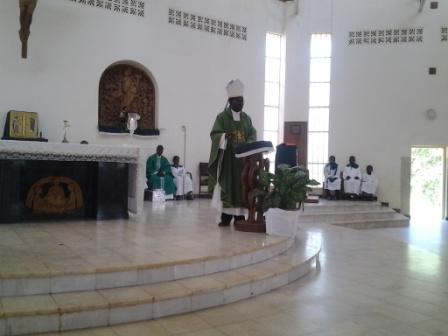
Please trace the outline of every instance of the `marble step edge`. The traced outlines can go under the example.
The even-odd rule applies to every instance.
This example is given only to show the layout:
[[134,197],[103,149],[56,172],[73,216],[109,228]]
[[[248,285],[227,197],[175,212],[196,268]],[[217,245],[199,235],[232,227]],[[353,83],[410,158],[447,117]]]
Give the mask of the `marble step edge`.
[[323,205],[321,206],[305,206],[304,213],[309,213],[307,214],[315,213],[319,213],[336,212],[343,213],[355,211],[366,211],[373,210],[390,209],[390,208],[379,205],[371,205],[373,206],[361,205],[358,206],[354,205],[345,205],[347,206],[341,205],[342,206],[334,205]]
[[296,246],[296,251],[286,253],[271,260],[233,270],[195,278],[173,281],[167,283],[73,293],[65,293],[6,298],[1,298],[0,323],[0,335],[17,335],[64,331],[142,321],[209,308],[253,297],[273,290],[294,281],[310,272],[318,262],[320,247],[315,244],[308,246]]
[[316,203],[309,206],[331,206],[336,204],[339,205],[349,206],[354,205],[381,205],[381,203],[377,201],[356,200],[347,200],[343,199],[335,200],[329,200],[324,199],[318,203]]
[[370,229],[377,228],[402,227],[406,227],[410,225],[409,219],[404,216],[401,218],[379,219],[362,220],[350,221],[328,222],[327,224],[355,229]]
[[398,219],[402,218],[392,213],[387,214],[383,214],[369,215],[368,214],[360,215],[354,214],[354,215],[346,213],[348,214],[342,215],[321,216],[311,217],[299,218],[299,222],[304,224],[309,223],[320,223],[349,222],[362,221],[381,220],[385,220],[392,219],[390,220]]
[[332,200],[334,201],[330,201],[315,203],[307,203],[304,208],[316,208],[335,207],[333,206],[342,207],[382,207],[381,203],[373,201],[358,201],[338,200]]
[[[368,209],[364,208],[358,208],[350,209],[350,212],[346,211],[335,211],[313,212],[307,212],[308,209],[305,208],[305,211],[299,211],[299,216],[307,216],[305,215],[311,216],[320,215],[337,214],[358,213],[380,213],[387,212],[385,213],[391,212],[395,213],[396,211],[390,208],[386,208],[386,207],[379,208],[375,207],[375,208]],[[333,208],[333,210],[337,210],[337,208]]]
[[339,224],[352,223],[366,223],[371,222],[394,221],[398,221],[402,220],[405,221],[409,221],[409,218],[406,217],[396,212],[393,218],[389,218],[381,219],[383,218],[369,219],[349,220],[336,220],[328,222],[335,225]]
[[322,217],[338,217],[351,216],[362,217],[362,216],[374,218],[377,217],[389,216],[393,216],[398,213],[393,210],[388,211],[382,210],[376,210],[372,211],[362,211],[340,212],[325,212],[317,213],[319,212],[311,213],[302,213],[298,215],[299,220],[316,220]]
[[41,274],[30,273],[12,274],[4,274],[0,281],[0,296],[30,295],[101,289],[147,284],[176,280],[235,269],[264,261],[283,253],[293,246],[295,240],[285,237],[279,237],[278,241],[262,248],[253,249],[245,253],[230,253],[221,257],[215,256],[206,256],[202,258],[183,260],[177,262],[161,263],[145,265],[134,265],[133,267],[104,269],[96,269],[91,272],[85,273],[69,272],[65,273],[57,272],[52,272]]

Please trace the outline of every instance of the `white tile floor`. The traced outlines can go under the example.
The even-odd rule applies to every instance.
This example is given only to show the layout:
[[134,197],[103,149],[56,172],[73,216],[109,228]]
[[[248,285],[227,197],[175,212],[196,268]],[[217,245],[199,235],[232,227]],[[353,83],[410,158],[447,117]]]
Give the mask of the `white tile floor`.
[[378,230],[374,230],[371,232],[387,238],[396,240],[426,249],[447,259],[448,257],[448,222],[443,220],[434,220],[426,221],[421,219],[415,220],[411,219],[411,224],[409,228],[386,229]]
[[[106,287],[120,285],[120,281],[136,283],[145,275],[138,275],[135,269],[140,268],[168,265],[181,260],[203,262],[198,266],[203,272],[205,256],[209,260],[217,260],[209,257],[235,257],[237,261],[245,257],[251,258],[249,254],[268,245],[273,246],[288,239],[281,237],[275,237],[258,234],[235,232],[229,228],[218,230],[215,220],[215,212],[211,209],[208,200],[166,202],[165,208],[153,207],[153,203],[147,202],[143,217],[126,220],[50,222],[0,224],[0,278],[22,278],[54,275],[91,274],[96,270],[100,272],[124,271],[119,279],[115,273],[112,279],[107,272],[98,280]],[[173,277],[179,278],[192,269],[179,266],[174,271]],[[49,281],[40,285],[50,287]],[[163,278],[166,274],[155,275]]]
[[[320,224],[308,224],[303,228],[321,235],[323,243],[320,268],[298,281],[265,295],[216,308],[147,322],[127,324],[112,327],[63,333],[63,335],[131,336],[152,335],[196,335],[200,336],[231,335],[306,335],[310,336],[337,335],[395,336],[400,335],[448,335],[448,282],[447,223],[411,223],[410,228],[380,229],[360,231]],[[189,221],[195,216],[199,222],[208,220],[202,216],[195,215],[194,211],[207,206],[208,201],[196,200],[192,203],[179,202],[171,205]],[[224,230],[216,226],[217,231]],[[175,239],[180,244],[182,239]]]

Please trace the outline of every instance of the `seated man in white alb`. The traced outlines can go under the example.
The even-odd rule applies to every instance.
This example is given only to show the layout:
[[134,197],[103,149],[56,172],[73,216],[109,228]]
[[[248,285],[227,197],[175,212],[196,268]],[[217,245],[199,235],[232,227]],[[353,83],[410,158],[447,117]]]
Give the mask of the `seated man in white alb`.
[[176,199],[178,200],[182,198],[182,196],[186,196],[186,199],[191,200],[193,199],[193,188],[192,181],[190,173],[186,173],[184,167],[181,165],[179,165],[179,156],[173,156],[173,163],[171,166],[172,175],[174,176],[174,182],[176,186]]
[[335,156],[329,156],[329,163],[326,164],[324,168],[324,180],[323,187],[325,195],[328,199],[336,199],[341,188],[341,181],[340,177],[341,171],[339,165],[335,161]]
[[366,168],[366,173],[362,173],[361,190],[361,198],[365,200],[370,200],[371,202],[375,198],[378,185],[378,181],[377,177],[373,174],[373,169],[372,165],[368,165]]
[[349,156],[349,163],[345,166],[343,171],[344,187],[344,192],[347,199],[358,199],[360,191],[361,177],[361,172],[358,164],[356,164],[356,160],[354,156]]

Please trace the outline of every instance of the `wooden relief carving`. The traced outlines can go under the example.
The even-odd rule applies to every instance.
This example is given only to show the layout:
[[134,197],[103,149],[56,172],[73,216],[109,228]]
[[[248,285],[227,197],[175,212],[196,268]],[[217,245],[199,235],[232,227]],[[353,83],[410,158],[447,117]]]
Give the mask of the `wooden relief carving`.
[[28,192],[26,202],[27,207],[33,210],[33,213],[40,214],[68,214],[79,208],[83,208],[83,199],[82,192],[78,183],[75,181],[67,177],[57,176],[51,176],[40,179],[32,185]]
[[260,171],[269,171],[269,159],[264,159],[262,153],[257,153],[244,158],[243,159],[243,166],[241,174],[241,193],[243,205],[248,209],[248,220],[236,221],[234,225],[235,229],[239,231],[252,232],[266,232],[266,224],[264,218],[263,199],[257,195],[257,190],[267,192],[267,189],[263,189],[259,182]]
[[155,128],[155,91],[154,86],[151,80],[142,70],[127,64],[121,64],[107,68],[100,79],[99,90],[99,130],[102,131],[118,133],[129,132],[127,128],[127,113],[136,113],[140,115],[140,119],[135,134],[148,135],[152,135]]

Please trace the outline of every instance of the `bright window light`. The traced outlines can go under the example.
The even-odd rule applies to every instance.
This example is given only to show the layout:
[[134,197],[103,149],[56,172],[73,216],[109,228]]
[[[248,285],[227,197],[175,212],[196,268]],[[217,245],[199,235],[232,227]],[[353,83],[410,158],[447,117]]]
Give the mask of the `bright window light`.
[[271,107],[265,106],[264,112],[265,128],[264,126],[265,131],[271,131],[278,132],[279,109],[278,107]]
[[325,108],[309,108],[308,130],[311,132],[328,132],[329,126],[329,108],[327,107]]
[[310,89],[309,106],[312,107],[328,107],[329,105],[330,91],[330,83],[310,83]]
[[281,57],[281,35],[272,33],[267,33],[266,36],[266,57],[271,57],[280,59]]
[[316,83],[317,82],[329,82],[330,80],[330,72],[331,59],[329,58],[314,58],[316,59],[311,59],[310,70],[310,82]]
[[308,166],[310,177],[321,183],[323,182],[323,169],[328,159],[328,142],[329,124],[330,102],[331,57],[331,34],[311,34],[310,59],[310,74],[309,97],[308,132]]
[[281,60],[279,59],[270,58],[266,58],[265,73],[265,80],[266,82],[279,83],[280,81],[280,74]]
[[[264,126],[263,139],[266,141],[271,141],[274,147],[278,146],[279,128],[280,96],[281,84],[282,54],[282,35],[271,33],[266,33],[266,39],[265,62],[265,88],[264,111]],[[274,173],[275,157],[275,152],[268,154],[270,162],[270,171]]]
[[331,34],[312,34],[311,39],[311,49],[310,47],[311,54],[311,58],[331,58]]

